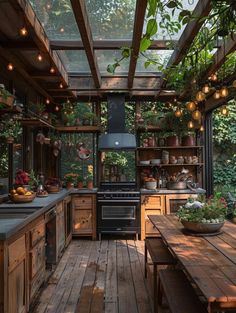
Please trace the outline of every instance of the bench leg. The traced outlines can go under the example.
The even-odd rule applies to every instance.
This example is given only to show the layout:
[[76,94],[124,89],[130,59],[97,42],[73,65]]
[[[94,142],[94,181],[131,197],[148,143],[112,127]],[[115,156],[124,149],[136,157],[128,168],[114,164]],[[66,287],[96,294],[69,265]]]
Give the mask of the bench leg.
[[163,296],[162,292],[162,288],[161,283],[159,278],[158,280],[158,289],[157,300],[159,305],[161,306],[162,304],[162,300]]
[[153,295],[154,309],[154,313],[157,313],[158,312],[158,308],[157,293],[157,265],[153,265]]
[[145,242],[145,247],[144,256],[145,260],[144,265],[145,269],[144,267],[145,278],[147,278],[147,249],[146,244]]

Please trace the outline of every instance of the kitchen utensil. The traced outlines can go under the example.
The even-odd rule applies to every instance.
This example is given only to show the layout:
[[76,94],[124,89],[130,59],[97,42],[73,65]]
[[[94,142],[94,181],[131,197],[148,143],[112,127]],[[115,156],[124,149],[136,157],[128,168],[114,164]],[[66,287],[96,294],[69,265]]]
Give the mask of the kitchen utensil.
[[151,159],[150,162],[152,165],[160,165],[161,161],[161,159]]
[[180,190],[187,189],[187,185],[185,181],[169,181],[171,182],[167,182],[167,189],[174,190]]

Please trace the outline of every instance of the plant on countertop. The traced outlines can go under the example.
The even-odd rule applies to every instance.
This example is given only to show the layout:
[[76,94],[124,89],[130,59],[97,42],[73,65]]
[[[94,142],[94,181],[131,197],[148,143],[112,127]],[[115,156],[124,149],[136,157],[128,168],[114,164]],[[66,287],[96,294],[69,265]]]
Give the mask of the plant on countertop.
[[76,180],[78,176],[78,174],[74,173],[68,173],[64,175],[64,179],[66,183],[72,183],[76,182]]
[[29,174],[29,185],[31,190],[35,190],[34,189],[36,190],[39,185],[40,181],[38,176],[36,176],[34,171],[32,168]]
[[45,185],[56,186],[61,187],[61,182],[59,178],[54,177],[50,177],[46,180]]
[[195,200],[191,198],[189,198],[186,204],[180,207],[176,214],[180,221],[185,221],[197,223],[219,223],[224,221],[227,213],[227,204],[224,198],[222,198],[220,192],[212,196],[207,199],[204,195],[200,196]]
[[15,178],[15,185],[28,185],[30,180],[29,174],[21,169],[17,170]]

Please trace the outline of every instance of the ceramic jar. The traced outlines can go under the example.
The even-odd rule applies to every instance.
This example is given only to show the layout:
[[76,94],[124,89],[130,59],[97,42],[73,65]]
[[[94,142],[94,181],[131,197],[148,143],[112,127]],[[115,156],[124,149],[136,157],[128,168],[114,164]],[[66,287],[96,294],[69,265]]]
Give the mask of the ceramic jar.
[[183,156],[179,156],[177,159],[177,163],[179,164],[183,164],[184,162],[184,157]]
[[197,156],[193,156],[192,159],[192,164],[197,164],[199,161]]
[[192,157],[193,156],[187,156],[183,159],[185,159],[185,163],[188,164],[192,164],[192,160],[193,162]]
[[178,136],[174,135],[172,136],[168,136],[166,139],[166,145],[169,146],[179,146],[179,140]]
[[194,137],[191,135],[187,135],[185,136],[184,136],[181,138],[182,142],[181,141],[182,146],[194,146],[195,142],[194,144]]
[[163,150],[162,153],[162,159],[161,160],[162,164],[169,164],[169,152],[165,150]]
[[170,159],[169,157],[170,164],[176,164],[177,162],[177,160],[175,156],[170,156]]
[[156,141],[154,137],[149,137],[148,140],[148,146],[151,147],[155,147],[156,145]]
[[165,139],[163,138],[159,138],[158,140],[158,144],[160,147],[165,146]]

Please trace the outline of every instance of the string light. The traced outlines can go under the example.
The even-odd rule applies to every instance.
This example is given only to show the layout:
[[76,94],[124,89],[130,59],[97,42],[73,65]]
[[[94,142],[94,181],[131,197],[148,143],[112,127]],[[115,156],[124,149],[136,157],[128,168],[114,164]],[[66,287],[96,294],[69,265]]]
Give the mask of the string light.
[[225,86],[223,86],[220,91],[220,96],[223,97],[227,97],[229,93],[228,88]]
[[19,32],[21,36],[26,37],[28,35],[28,31],[27,31],[26,27],[22,27]]
[[178,108],[177,108],[174,113],[177,118],[178,118],[182,116],[182,110]]
[[202,124],[199,130],[202,132],[204,131],[204,126]]
[[55,68],[53,67],[50,68],[50,73],[53,73],[51,74],[55,73]]
[[205,84],[202,89],[202,92],[206,94],[209,93],[210,89],[209,85],[207,84]]
[[52,4],[48,3],[47,2],[46,7],[49,11],[51,9],[51,5]]
[[220,109],[221,114],[225,116],[226,116],[229,114],[229,110],[228,109],[224,104]]
[[61,34],[62,33],[64,32],[64,28],[62,26],[60,29]]
[[233,87],[236,88],[236,80],[234,80],[233,83]]
[[220,90],[216,90],[214,94],[213,93],[213,98],[216,100],[220,99],[221,95]]
[[43,58],[41,53],[38,53],[37,58],[38,61],[41,62],[42,62]]
[[207,78],[211,81],[217,81],[217,73],[213,73],[215,74],[211,74],[211,76]]
[[192,114],[192,118],[195,120],[200,120],[201,118],[201,112],[199,110],[195,110]]
[[189,101],[191,102],[187,102],[186,106],[187,110],[191,112],[195,110],[196,108],[196,103],[193,101]]
[[188,128],[190,129],[194,128],[194,124],[193,121],[190,120],[187,125]]
[[62,90],[63,88],[64,87],[62,83],[61,82],[59,86]]
[[13,71],[14,67],[12,63],[10,63],[7,65],[7,69],[10,71]]
[[56,106],[55,109],[56,112],[60,111],[59,110],[59,106]]
[[198,91],[196,95],[196,100],[200,102],[204,100],[205,100],[205,95],[202,91]]
[[48,99],[46,99],[46,104],[50,104],[50,100]]

